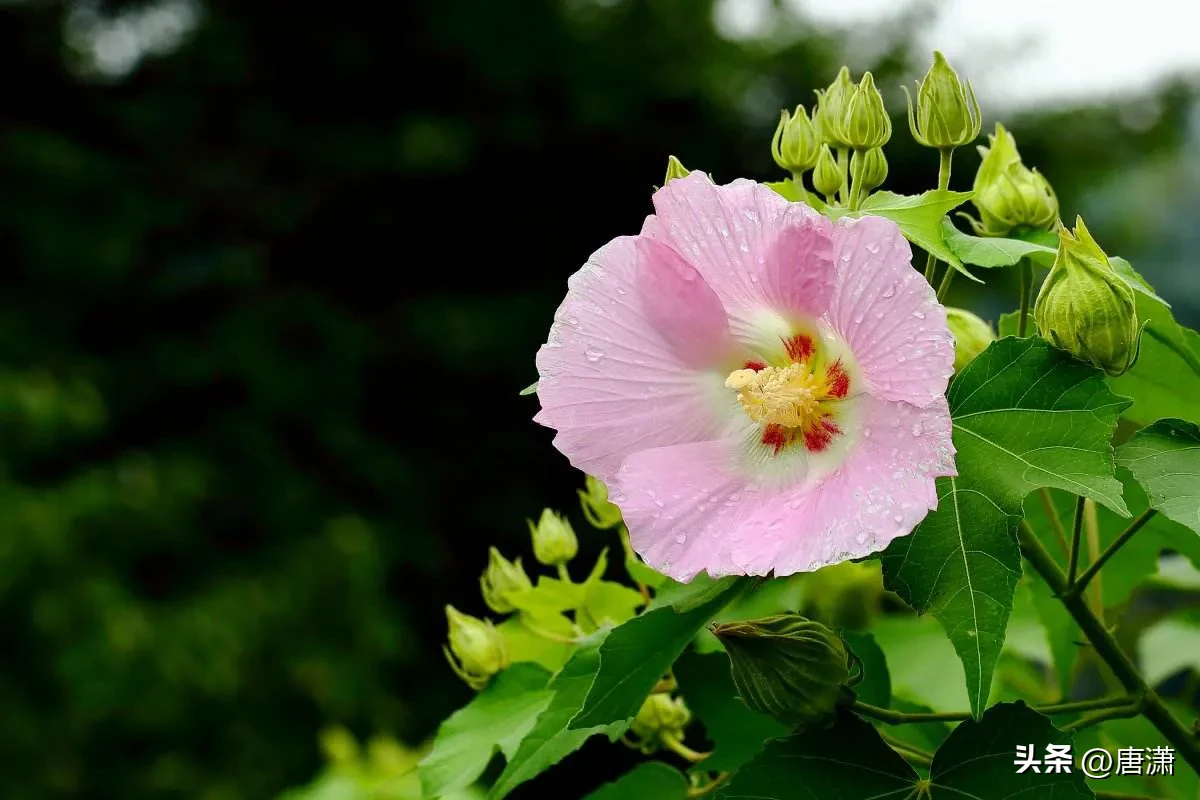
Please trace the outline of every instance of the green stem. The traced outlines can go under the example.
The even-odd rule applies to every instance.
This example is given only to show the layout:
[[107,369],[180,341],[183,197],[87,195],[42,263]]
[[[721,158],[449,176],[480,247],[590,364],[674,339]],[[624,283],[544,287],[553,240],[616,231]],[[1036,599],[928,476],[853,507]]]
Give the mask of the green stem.
[[1141,702],[1109,709],[1082,717],[1061,727],[1065,731],[1078,731],[1114,719],[1128,718],[1138,716],[1142,710]]
[[1133,662],[1121,648],[1114,636],[1079,596],[1067,594],[1066,577],[1025,521],[1018,527],[1018,538],[1023,555],[1057,594],[1090,642],[1097,656],[1104,660],[1116,678],[1130,695],[1141,698],[1141,712],[1168,741],[1193,769],[1200,774],[1200,744],[1189,730],[1174,717],[1158,695],[1149,687]]
[[[896,725],[935,722],[952,722],[963,721],[971,718],[970,712],[941,712],[907,713],[879,707],[856,700],[851,709],[861,715],[885,724]],[[1105,697],[1079,701],[1074,701],[1035,707],[1036,711],[1043,714],[1059,714],[1128,707],[1136,699],[1126,695],[1114,697]]]
[[881,738],[891,747],[904,758],[912,763],[927,767],[932,765],[933,756],[929,753],[880,731]]
[[1101,553],[1094,563],[1075,580],[1069,583],[1065,593],[1077,596],[1081,595],[1089,583],[1099,572],[1110,558],[1150,520],[1156,513],[1155,509],[1147,509],[1131,522],[1129,526]]
[[836,163],[842,176],[842,183],[837,193],[838,200],[843,205],[847,205],[849,196],[848,189],[849,179],[848,181],[849,151],[847,147],[837,147]]
[[805,186],[803,180],[804,172],[796,171],[792,173],[792,180],[795,187],[803,201],[812,208],[813,205],[812,196]]
[[850,163],[851,167],[850,171],[851,185],[849,197],[849,209],[852,211],[857,211],[862,203],[861,176],[864,159],[860,156],[857,160],[851,155]]
[[558,575],[561,580],[568,583],[572,582],[565,562],[559,562],[556,566]]
[[[954,148],[939,149],[938,190],[944,190],[948,189],[951,173],[951,162]],[[932,285],[936,272],[937,258],[931,251],[927,256],[924,273],[925,279]]]
[[1048,488],[1043,487],[1038,494],[1045,511],[1062,549],[1064,557],[1069,556],[1069,547],[1066,538],[1065,530],[1054,505],[1053,499]]
[[1077,500],[1074,512],[1071,545],[1069,553],[1069,559],[1067,577],[1067,587],[1074,585],[1077,574],[1079,554],[1081,547],[1081,536],[1084,511],[1085,498],[1081,496]]
[[704,753],[698,752],[688,747],[678,738],[672,734],[666,733],[662,733],[659,738],[665,746],[670,750],[691,763],[698,763],[708,757],[712,753]]
[[948,292],[954,276],[957,273],[953,267],[947,265],[947,268],[939,284],[936,295],[938,302],[943,302]]
[[1033,263],[1027,258],[1022,258],[1018,266],[1020,281],[1020,300],[1017,337],[1025,337],[1028,326],[1028,321],[1032,300],[1033,274]]

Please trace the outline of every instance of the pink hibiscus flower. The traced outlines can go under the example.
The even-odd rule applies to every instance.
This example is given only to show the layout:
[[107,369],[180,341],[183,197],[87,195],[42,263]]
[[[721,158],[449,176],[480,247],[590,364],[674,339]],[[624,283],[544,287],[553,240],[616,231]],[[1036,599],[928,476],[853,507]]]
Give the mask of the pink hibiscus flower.
[[911,249],[894,223],[874,216],[832,223],[802,203],[789,203],[765,186],[743,179],[720,187],[697,171],[657,191],[640,235],[617,237],[595,253],[573,277],[538,359],[539,422],[556,430],[555,445],[577,467],[602,479],[623,512],[633,545],[651,566],[678,580],[729,574],[785,575],[871,554],[911,530],[937,504],[934,477],[956,474],[946,391],[955,352],[944,309],[927,283],[911,266]]

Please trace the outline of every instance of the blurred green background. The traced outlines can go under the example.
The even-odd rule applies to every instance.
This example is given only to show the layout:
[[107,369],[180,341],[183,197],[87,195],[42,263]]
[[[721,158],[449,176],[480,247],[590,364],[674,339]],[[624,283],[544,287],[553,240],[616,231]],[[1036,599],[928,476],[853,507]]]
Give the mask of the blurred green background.
[[[913,38],[931,13],[927,3],[853,35],[782,12],[768,35],[733,35],[718,23],[730,4],[693,0],[411,0],[310,6],[226,0],[145,3],[0,0],[0,71],[6,77],[0,136],[0,427],[0,615],[6,647],[0,663],[0,795],[9,798],[269,798],[313,780],[331,752],[353,761],[353,740],[382,736],[369,757],[400,776],[441,718],[471,695],[443,662],[444,603],[482,615],[477,580],[491,543],[513,556],[528,551],[525,519],[551,504],[579,518],[574,491],[581,481],[531,420],[537,399],[516,394],[536,377],[532,361],[571,273],[608,238],[637,230],[670,153],[720,179],[779,179],[767,149],[780,106],[809,101],[842,62],[874,70],[896,119],[888,189],[914,193],[932,185],[937,157],[910,144],[898,85],[923,73],[930,53]],[[1194,90],[1171,82],[1099,105],[1053,104],[1006,116],[1029,164],[1039,166],[1058,189],[1065,217],[1083,210],[1108,252],[1126,255],[1174,304],[1178,319],[1194,326],[1200,317],[1193,218],[1199,199]],[[571,784],[586,790],[633,761],[633,755],[594,741],[571,760]],[[993,274],[984,308],[993,318],[1015,305],[1015,277]],[[528,796],[557,796],[563,773],[552,771],[527,787]],[[968,189],[978,156],[961,152],[952,186]],[[585,557],[607,543],[584,538]],[[987,131],[997,117],[982,95]]]

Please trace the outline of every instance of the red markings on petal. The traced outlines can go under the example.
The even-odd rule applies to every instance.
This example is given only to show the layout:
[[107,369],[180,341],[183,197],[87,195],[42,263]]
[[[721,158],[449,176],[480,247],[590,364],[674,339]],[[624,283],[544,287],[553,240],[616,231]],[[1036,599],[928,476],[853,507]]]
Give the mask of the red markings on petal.
[[841,399],[846,397],[849,391],[850,379],[839,359],[829,366],[826,371],[827,396],[831,398]]
[[827,448],[834,436],[841,433],[841,428],[827,415],[814,425],[804,431],[804,442],[807,449],[811,452],[821,452]]
[[795,362],[799,362],[807,360],[812,354],[814,350],[814,344],[811,337],[803,334],[796,334],[785,340],[784,343],[788,356]]
[[775,454],[778,454],[788,442],[788,434],[786,430],[782,425],[774,424],[769,424],[764,429],[762,433],[761,442],[765,445],[772,447]]
[[749,360],[744,363],[744,369],[750,369],[756,372],[760,371],[766,368],[767,365],[763,362],[755,360]]

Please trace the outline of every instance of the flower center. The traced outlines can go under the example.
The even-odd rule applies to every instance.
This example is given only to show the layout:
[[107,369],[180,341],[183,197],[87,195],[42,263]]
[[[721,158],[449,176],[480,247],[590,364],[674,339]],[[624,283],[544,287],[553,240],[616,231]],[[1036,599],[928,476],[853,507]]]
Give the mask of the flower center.
[[802,443],[809,452],[819,452],[826,449],[834,437],[843,433],[835,418],[836,402],[847,397],[851,381],[840,360],[825,365],[810,336],[796,335],[785,341],[780,366],[770,365],[760,361],[747,361],[744,368],[732,371],[725,381],[725,387],[737,391],[737,402],[750,419],[763,427],[760,441],[777,453],[793,443]]
[[768,366],[759,370],[743,369],[733,371],[725,381],[726,387],[738,391],[737,400],[752,421],[763,425],[776,424],[791,428],[804,426],[823,414],[818,401],[824,393],[824,382],[804,363],[793,363],[781,368]]

